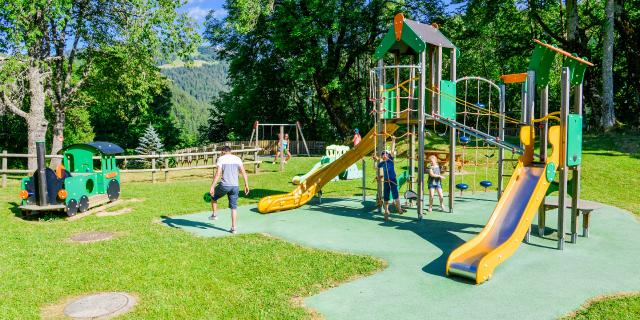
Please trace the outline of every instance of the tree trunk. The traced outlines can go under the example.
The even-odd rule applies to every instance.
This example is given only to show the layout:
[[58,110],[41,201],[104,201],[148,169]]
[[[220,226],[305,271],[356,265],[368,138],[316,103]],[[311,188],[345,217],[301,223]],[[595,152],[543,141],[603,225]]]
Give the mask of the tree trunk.
[[[59,106],[55,108],[55,121],[53,125],[53,136],[52,141],[51,154],[56,154],[62,149],[64,136],[63,135],[65,123],[65,111],[63,107]],[[52,158],[49,166],[53,169],[57,168],[58,165],[62,163],[60,158]]]
[[600,125],[606,130],[610,129],[614,126],[615,122],[614,97],[613,78],[613,57],[614,35],[614,0],[606,0],[605,10],[606,18],[603,28],[603,47],[602,70],[603,85],[602,104],[602,112],[600,121]]
[[[28,69],[28,74],[30,106],[29,115],[27,118],[28,134],[28,153],[35,155],[36,153],[36,142],[41,141],[45,141],[48,123],[45,117],[45,94],[43,77],[44,77],[40,70],[37,62],[32,62]],[[28,169],[33,172],[37,167],[37,162],[36,158],[28,158]]]
[[578,22],[579,18],[578,11],[578,5],[577,0],[566,0],[567,18],[566,37],[569,44],[569,49],[572,53],[579,49],[578,39]]

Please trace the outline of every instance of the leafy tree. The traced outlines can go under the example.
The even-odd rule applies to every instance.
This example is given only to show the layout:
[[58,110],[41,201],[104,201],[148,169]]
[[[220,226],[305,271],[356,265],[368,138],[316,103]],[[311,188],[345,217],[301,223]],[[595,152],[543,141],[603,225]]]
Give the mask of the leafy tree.
[[[126,54],[128,59],[120,67],[132,67],[152,61],[156,58],[173,54],[183,58],[194,51],[199,39],[193,28],[192,22],[186,15],[176,12],[182,1],[136,0],[17,0],[4,2],[0,9],[0,52],[6,54],[0,66],[0,108],[11,112],[25,119],[28,127],[28,148],[31,154],[35,152],[35,141],[44,139],[49,123],[45,117],[46,102],[50,102],[54,109],[52,151],[57,152],[62,146],[62,135],[64,131],[66,109],[92,72],[96,58],[104,52]],[[35,167],[35,158],[29,161],[29,168]]]
[[[215,48],[220,48],[219,56],[229,61],[229,82],[232,89],[214,102],[218,113],[227,108],[224,124],[226,129],[246,137],[251,130],[251,123],[257,119],[264,121],[299,121],[313,129],[327,120],[331,126],[318,129],[326,138],[344,137],[355,127],[366,128],[372,124],[365,107],[368,70],[378,37],[387,30],[394,14],[400,11],[407,11],[419,19],[438,18],[443,14],[441,1],[403,1],[399,2],[377,1],[332,0],[323,2],[298,0],[272,1],[239,1],[228,0],[225,5],[228,15],[224,20],[218,20],[211,13],[207,19],[205,36]],[[320,102],[321,110],[314,110],[314,101]]]

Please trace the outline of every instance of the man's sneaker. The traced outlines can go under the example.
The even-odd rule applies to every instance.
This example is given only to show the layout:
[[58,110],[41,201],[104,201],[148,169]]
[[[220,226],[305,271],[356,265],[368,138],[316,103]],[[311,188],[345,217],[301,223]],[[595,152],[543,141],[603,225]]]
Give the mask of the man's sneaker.
[[213,214],[209,217],[209,221],[210,220],[214,221],[217,220],[218,216],[219,215]]
[[232,228],[230,229],[230,233],[235,234],[237,233],[237,230]]

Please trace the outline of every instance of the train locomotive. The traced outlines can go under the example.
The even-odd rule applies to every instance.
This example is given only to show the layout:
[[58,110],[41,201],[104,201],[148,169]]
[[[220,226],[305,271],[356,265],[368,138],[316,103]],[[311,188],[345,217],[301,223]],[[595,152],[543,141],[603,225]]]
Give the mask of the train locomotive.
[[24,215],[41,211],[58,211],[62,210],[69,216],[74,216],[79,212],[83,212],[106,203],[116,201],[120,195],[120,172],[116,165],[115,155],[125,152],[122,148],[112,143],[106,142],[94,142],[70,145],[59,151],[63,156],[63,161],[55,170],[45,167],[45,147],[44,142],[36,142],[37,170],[31,177],[22,178],[19,194],[22,201],[20,208]]

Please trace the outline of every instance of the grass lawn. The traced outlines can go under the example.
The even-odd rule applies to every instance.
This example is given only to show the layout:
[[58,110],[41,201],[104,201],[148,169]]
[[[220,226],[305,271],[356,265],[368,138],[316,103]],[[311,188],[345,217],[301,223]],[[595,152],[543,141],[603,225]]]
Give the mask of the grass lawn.
[[[218,238],[199,238],[182,231],[157,224],[162,216],[183,214],[209,209],[201,198],[211,182],[207,171],[178,172],[167,182],[149,183],[149,175],[131,174],[124,176],[123,198],[137,198],[145,201],[128,203],[108,210],[113,211],[126,207],[134,209],[132,213],[109,217],[90,216],[70,223],[49,215],[33,222],[16,218],[17,180],[10,180],[10,188],[0,190],[0,312],[2,319],[38,319],[42,308],[70,297],[98,291],[127,291],[137,295],[141,302],[126,318],[307,318],[315,316],[299,305],[297,297],[308,296],[345,281],[381,270],[385,263],[373,258],[306,248],[267,236],[257,234]],[[639,137],[631,134],[585,136],[582,197],[610,204],[630,211],[640,217],[640,198],[632,191],[640,182]],[[290,177],[305,173],[319,158],[295,158],[287,166],[285,172],[277,172],[277,165],[263,164],[260,174],[250,176],[253,191],[239,200],[241,204],[256,203],[262,196],[291,191]],[[632,319],[640,316],[640,296],[632,295],[598,301],[572,315],[577,319]],[[94,231],[118,231],[118,237],[112,240],[89,244],[72,244],[65,239],[78,232]],[[323,190],[324,197],[361,195],[361,180],[329,183]],[[465,182],[473,184],[473,172],[477,172],[476,183],[484,179],[485,166],[466,166]],[[375,188],[373,179],[367,179],[368,194],[373,195]],[[367,175],[372,178],[371,162],[367,161]],[[495,168],[488,168],[487,175],[495,178]],[[467,150],[467,156],[474,156],[475,150]],[[404,166],[404,160],[398,159],[398,167]],[[428,147],[438,147],[437,142]],[[242,228],[242,216],[238,226]]]

